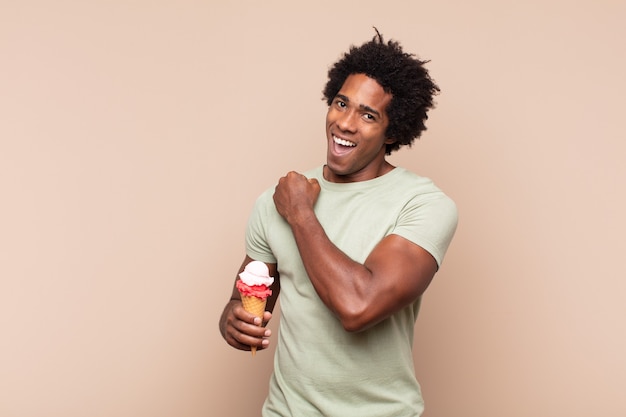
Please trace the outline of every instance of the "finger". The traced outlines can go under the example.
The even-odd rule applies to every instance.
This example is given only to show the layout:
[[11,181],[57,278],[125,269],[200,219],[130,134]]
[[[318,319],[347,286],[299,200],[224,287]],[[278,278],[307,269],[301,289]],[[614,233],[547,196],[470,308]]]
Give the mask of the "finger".
[[245,310],[241,304],[233,308],[233,313],[236,319],[249,324],[257,326],[261,324],[260,318],[249,312]]
[[[265,347],[270,343],[267,338],[271,336],[271,330],[256,326],[251,326],[254,328],[250,328],[250,325],[244,323],[244,325],[240,328],[233,326],[228,329],[228,333],[227,341],[232,346],[242,350],[250,350],[250,346],[256,346],[260,348]],[[256,333],[248,333],[248,331],[255,331]]]
[[234,330],[236,330],[239,334],[246,335],[253,337],[260,338],[264,336],[265,332],[265,328],[261,326],[262,324],[261,318],[253,316],[253,321],[252,323],[240,320],[233,320],[231,324]]

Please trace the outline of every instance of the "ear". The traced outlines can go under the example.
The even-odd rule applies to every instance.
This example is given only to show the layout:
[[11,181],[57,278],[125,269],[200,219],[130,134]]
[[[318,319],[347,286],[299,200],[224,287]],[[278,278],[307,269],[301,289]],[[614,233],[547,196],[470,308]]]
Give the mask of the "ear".
[[386,138],[384,142],[386,144],[392,144],[396,142],[396,139],[392,138]]

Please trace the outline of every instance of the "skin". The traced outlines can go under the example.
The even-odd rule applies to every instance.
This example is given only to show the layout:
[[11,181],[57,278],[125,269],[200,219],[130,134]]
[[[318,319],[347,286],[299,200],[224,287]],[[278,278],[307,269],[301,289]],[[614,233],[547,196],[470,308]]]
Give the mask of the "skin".
[[[389,235],[379,242],[363,264],[353,261],[330,241],[314,213],[314,207],[320,192],[320,183],[295,172],[290,172],[279,180],[274,196],[274,202],[278,212],[291,227],[304,265],[311,282],[321,299],[340,321],[346,331],[355,332],[364,330],[380,322],[415,301],[427,288],[437,270],[437,263],[431,255],[419,246],[397,235]],[[386,138],[385,132],[389,122],[386,109],[392,98],[376,81],[362,74],[352,74],[346,80],[328,110],[326,119],[327,163],[324,169],[324,178],[330,182],[345,183],[370,180],[391,171],[394,167],[385,159],[385,144],[394,142],[394,138]],[[232,298],[225,308],[220,321],[220,328],[225,339],[231,346],[244,350],[255,344],[260,349],[268,346],[271,332],[254,324],[262,321],[243,310],[237,290],[234,289]],[[279,292],[275,290],[263,319],[264,324],[271,319],[271,312]],[[268,264],[271,274],[277,278],[276,264]],[[245,257],[240,272],[251,258]],[[316,262],[323,258],[327,262]]]

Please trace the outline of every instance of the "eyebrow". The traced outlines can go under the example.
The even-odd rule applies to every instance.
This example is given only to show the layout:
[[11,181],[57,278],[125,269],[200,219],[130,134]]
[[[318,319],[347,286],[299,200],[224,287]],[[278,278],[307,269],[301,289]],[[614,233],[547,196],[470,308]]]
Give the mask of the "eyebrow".
[[[374,114],[379,117],[381,117],[381,113],[374,109],[369,106],[360,103],[359,108],[361,109]],[[336,96],[344,101],[349,103],[350,99],[346,96],[342,94],[337,94]]]

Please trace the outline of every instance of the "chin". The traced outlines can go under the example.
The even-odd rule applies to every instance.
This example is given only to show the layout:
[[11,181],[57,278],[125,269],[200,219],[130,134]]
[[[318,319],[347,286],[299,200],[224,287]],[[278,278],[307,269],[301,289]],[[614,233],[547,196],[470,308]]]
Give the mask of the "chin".
[[352,171],[347,168],[337,167],[339,166],[327,162],[326,167],[327,165],[328,172],[333,176],[338,178],[345,177],[346,177],[352,174]]

